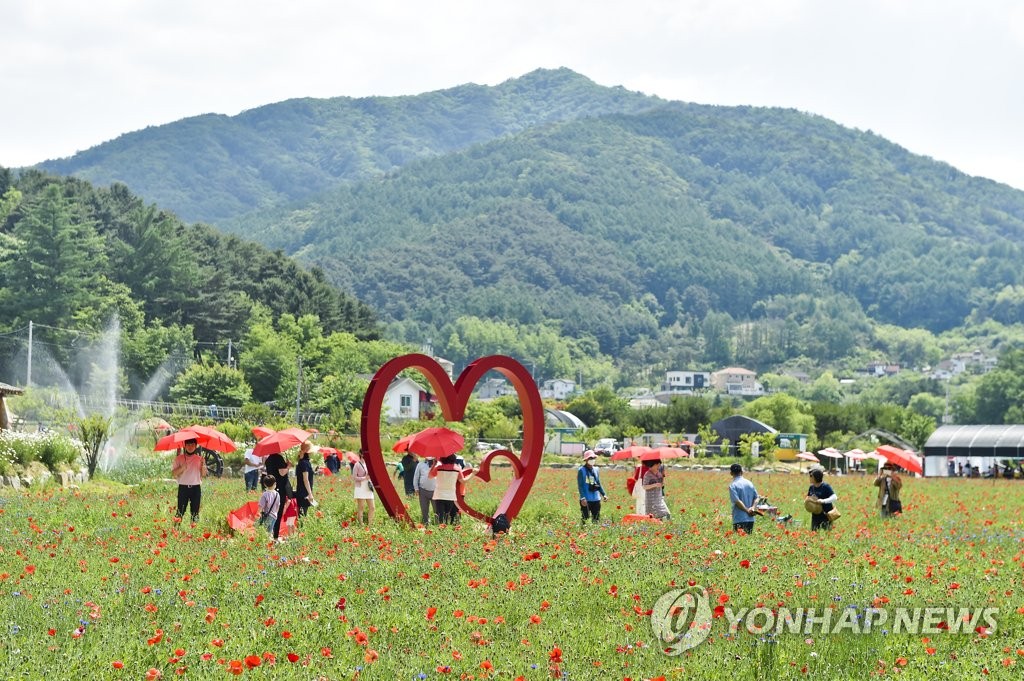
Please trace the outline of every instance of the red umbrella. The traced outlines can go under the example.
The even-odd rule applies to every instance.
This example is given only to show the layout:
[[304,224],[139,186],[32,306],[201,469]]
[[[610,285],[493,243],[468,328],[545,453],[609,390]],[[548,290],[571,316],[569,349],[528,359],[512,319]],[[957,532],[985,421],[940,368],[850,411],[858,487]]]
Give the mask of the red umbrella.
[[257,501],[249,501],[239,508],[229,512],[227,515],[227,521],[230,528],[237,531],[241,532],[253,527],[256,519],[260,516],[260,511]]
[[650,451],[640,453],[635,457],[640,461],[651,461],[672,458],[678,458],[687,456],[686,452],[678,448],[668,447],[661,447],[648,450]]
[[225,435],[212,429],[207,429],[218,435],[214,436],[207,432],[200,432],[194,429],[196,427],[189,427],[163,437],[158,440],[154,448],[155,451],[176,450],[189,440],[196,440],[199,445],[207,449],[228,453],[235,451],[237,447],[233,441]]
[[408,445],[408,451],[426,457],[434,457],[439,459],[457,452],[464,447],[464,437],[451,429],[440,427],[428,428],[413,435]]
[[402,437],[393,445],[392,450],[393,452],[400,453],[408,451],[409,444],[414,436],[414,434],[410,434]]
[[264,457],[274,454],[281,453],[300,444],[310,438],[312,434],[304,430],[297,428],[288,428],[277,432],[263,438],[255,445],[253,453],[258,456]]
[[275,430],[264,426],[253,426],[252,431],[253,435],[259,439],[261,439],[276,432]]
[[622,460],[634,458],[652,452],[652,448],[639,445],[632,445],[616,452],[609,458],[612,460]]
[[185,429],[196,433],[200,435],[199,444],[205,448],[215,451],[227,453],[234,452],[238,447],[236,443],[229,437],[225,434],[211,427],[199,425],[192,425]]
[[886,458],[886,460],[913,473],[923,474],[923,468],[920,459],[912,452],[890,445],[882,445],[876,448],[876,454]]

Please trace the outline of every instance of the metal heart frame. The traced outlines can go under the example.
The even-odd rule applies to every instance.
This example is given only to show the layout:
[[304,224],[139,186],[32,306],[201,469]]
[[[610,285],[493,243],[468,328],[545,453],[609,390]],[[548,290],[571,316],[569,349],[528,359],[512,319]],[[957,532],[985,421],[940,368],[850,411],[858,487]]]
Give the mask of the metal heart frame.
[[[523,441],[520,457],[500,449],[502,455],[513,460],[514,477],[502,498],[493,516],[488,516],[470,507],[462,497],[458,501],[459,506],[471,516],[489,523],[501,513],[511,522],[522,508],[538,472],[543,452],[545,425],[544,409],[536,384],[524,366],[511,357],[500,355],[486,356],[473,361],[459,376],[454,385],[441,365],[428,355],[408,354],[393,359],[383,365],[372,378],[364,398],[361,425],[361,449],[371,480],[386,511],[394,519],[414,523],[388,474],[381,446],[381,420],[384,397],[392,381],[403,371],[411,369],[419,370],[431,385],[438,399],[441,412],[447,422],[457,422],[463,419],[466,406],[473,390],[487,372],[494,370],[505,376],[515,388],[523,413]],[[499,452],[494,452],[483,461],[489,466],[490,459]]]

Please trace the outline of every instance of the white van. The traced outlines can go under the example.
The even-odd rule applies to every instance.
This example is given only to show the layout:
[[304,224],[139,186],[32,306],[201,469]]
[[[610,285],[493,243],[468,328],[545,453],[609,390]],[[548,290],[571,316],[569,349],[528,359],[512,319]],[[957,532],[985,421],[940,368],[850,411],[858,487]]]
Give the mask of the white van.
[[622,449],[621,443],[612,438],[603,438],[598,440],[594,447],[595,453],[602,456],[611,456],[613,453]]

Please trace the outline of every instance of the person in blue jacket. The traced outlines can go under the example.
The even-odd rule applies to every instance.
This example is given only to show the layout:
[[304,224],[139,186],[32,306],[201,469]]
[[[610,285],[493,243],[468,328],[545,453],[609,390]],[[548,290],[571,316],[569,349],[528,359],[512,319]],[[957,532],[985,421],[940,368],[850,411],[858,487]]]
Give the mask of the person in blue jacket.
[[601,483],[598,470],[594,463],[597,457],[594,451],[588,450],[583,454],[584,464],[578,469],[577,480],[582,518],[582,524],[590,517],[595,524],[599,522],[600,516],[601,502],[608,499]]

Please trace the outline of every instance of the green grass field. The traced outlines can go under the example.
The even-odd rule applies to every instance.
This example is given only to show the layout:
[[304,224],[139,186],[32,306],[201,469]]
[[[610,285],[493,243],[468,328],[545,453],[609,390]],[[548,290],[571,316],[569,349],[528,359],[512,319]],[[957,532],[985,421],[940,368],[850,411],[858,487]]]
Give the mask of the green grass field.
[[[600,526],[580,527],[574,471],[544,469],[510,536],[493,540],[477,522],[454,528],[413,529],[394,523],[380,510],[372,528],[354,526],[349,476],[316,479],[319,506],[286,543],[273,546],[263,531],[237,535],[227,528],[226,514],[249,499],[239,478],[205,482],[202,517],[195,527],[173,521],[174,482],[153,479],[130,487],[113,481],[90,483],[80,490],[0,491],[0,677],[65,679],[223,678],[370,679],[640,679],[905,678],[1021,678],[1024,661],[1024,550],[1021,511],[1024,481],[905,480],[903,517],[885,523],[876,515],[871,477],[832,477],[844,516],[830,533],[810,533],[801,501],[808,482],[801,475],[751,475],[760,492],[802,522],[784,529],[762,520],[751,537],[732,534],[725,473],[668,471],[667,493],[673,520],[660,525],[619,523],[630,508],[623,471],[603,470],[610,496]],[[731,608],[846,609],[953,606],[998,608],[997,627],[964,633],[899,633],[883,628],[868,633],[752,635],[744,625],[731,633],[726,616],[713,619],[707,642],[676,656],[663,654],[648,615],[663,592],[692,585],[705,588],[714,602]],[[493,508],[507,481],[507,468],[490,483],[471,482],[469,495],[481,508]]]

